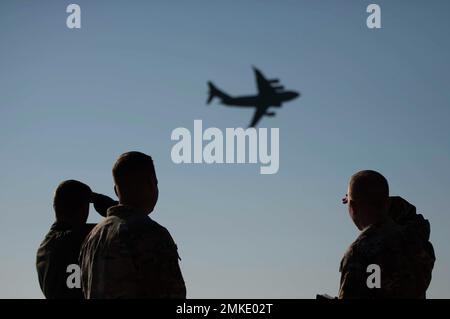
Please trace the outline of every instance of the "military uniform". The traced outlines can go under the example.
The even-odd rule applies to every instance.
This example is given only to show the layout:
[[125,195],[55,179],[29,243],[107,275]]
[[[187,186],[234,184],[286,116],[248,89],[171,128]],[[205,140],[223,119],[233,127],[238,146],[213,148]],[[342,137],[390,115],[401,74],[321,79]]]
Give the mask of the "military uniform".
[[[359,236],[349,248],[342,259],[340,267],[341,277],[339,298],[425,298],[427,289],[431,280],[431,274],[435,260],[434,250],[429,240],[430,226],[427,220],[415,212],[415,207],[399,197],[392,197],[391,206],[388,219],[382,223],[369,226]],[[367,271],[367,267],[372,264],[379,265],[381,272],[381,283],[380,288],[368,288],[367,280],[371,273]]]
[[107,218],[94,228],[84,243],[80,256],[80,261],[82,276],[82,288],[86,298],[186,298],[185,284],[179,267],[177,247],[167,229],[157,223],[144,213],[139,212],[129,206],[119,205],[109,208]]
[[95,224],[86,224],[75,227],[56,222],[52,225],[50,230],[41,244],[38,250],[36,263],[39,282],[41,289],[47,299],[83,299],[83,294],[81,289],[77,288],[68,288],[66,281],[70,274],[67,271],[67,266],[71,264],[78,264],[78,259],[81,246],[88,233],[94,228]]

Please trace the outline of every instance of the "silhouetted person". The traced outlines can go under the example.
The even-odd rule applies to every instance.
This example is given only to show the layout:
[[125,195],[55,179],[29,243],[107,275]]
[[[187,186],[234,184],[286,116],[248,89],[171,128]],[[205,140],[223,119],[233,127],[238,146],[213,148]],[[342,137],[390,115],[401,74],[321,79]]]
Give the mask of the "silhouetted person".
[[158,197],[158,191],[157,180],[152,158],[140,152],[130,152],[121,155],[113,167],[113,173],[115,188],[120,204],[109,209],[107,213],[107,218],[93,229],[83,246],[80,257],[83,291],[86,298],[185,298],[186,294],[185,284],[179,267],[177,247],[167,229],[152,220],[148,215],[154,210]]
[[55,192],[53,205],[56,217],[56,221],[51,227],[48,233],[38,249],[36,262],[39,281],[41,289],[47,299],[83,299],[82,289],[70,288],[66,284],[69,274],[67,271],[67,267],[72,264],[78,264],[78,260],[81,246],[87,235],[96,224],[86,224],[89,212],[89,203],[93,202],[96,209],[102,216],[106,216],[106,212],[109,207],[117,204],[117,202],[104,195],[93,193],[88,186],[78,181],[70,180],[61,183],[57,188]]
[[[347,196],[343,201],[348,207],[350,216],[354,223],[361,232],[359,236],[349,248],[342,259],[340,268],[341,276],[339,298],[425,298],[427,289],[431,280],[431,275],[435,259],[433,248],[429,241],[430,225],[421,215],[416,214],[415,207],[399,197],[389,197],[389,188],[387,180],[378,172],[368,170],[359,172],[353,175],[349,183]],[[372,268],[367,269],[369,265],[379,265],[379,287],[375,278],[376,271]]]

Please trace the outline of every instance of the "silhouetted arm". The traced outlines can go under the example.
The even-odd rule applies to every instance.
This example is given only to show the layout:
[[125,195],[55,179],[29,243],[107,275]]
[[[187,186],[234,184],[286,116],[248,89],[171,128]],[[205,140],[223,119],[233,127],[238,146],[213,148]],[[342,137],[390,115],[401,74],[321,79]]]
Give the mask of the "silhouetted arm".
[[107,211],[110,207],[115,206],[119,204],[119,202],[114,200],[111,198],[105,195],[92,192],[91,202],[93,203],[95,209],[101,216],[106,217],[107,215]]
[[339,299],[343,299],[370,298],[371,296],[370,290],[367,286],[367,276],[365,264],[362,257],[357,255],[351,254],[352,256],[344,257],[343,261],[341,265],[341,277],[339,293]]

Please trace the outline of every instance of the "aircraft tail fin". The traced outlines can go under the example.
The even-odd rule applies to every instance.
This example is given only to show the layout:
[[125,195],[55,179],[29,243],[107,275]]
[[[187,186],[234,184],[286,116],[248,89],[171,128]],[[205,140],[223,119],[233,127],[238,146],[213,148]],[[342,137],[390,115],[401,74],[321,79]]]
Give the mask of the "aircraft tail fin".
[[223,100],[228,99],[229,97],[229,96],[220,90],[210,81],[208,83],[209,91],[209,95],[207,100],[207,104],[208,104],[212,101],[214,97],[217,97]]

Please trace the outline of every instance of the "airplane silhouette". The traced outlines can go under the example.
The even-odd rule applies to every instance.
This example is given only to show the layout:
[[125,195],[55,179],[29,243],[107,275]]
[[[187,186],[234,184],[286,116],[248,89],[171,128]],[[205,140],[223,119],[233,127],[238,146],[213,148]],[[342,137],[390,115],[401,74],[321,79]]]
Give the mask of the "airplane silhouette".
[[267,116],[272,117],[276,115],[275,112],[270,112],[267,110],[271,107],[281,107],[283,102],[286,102],[294,99],[300,96],[300,93],[293,91],[285,91],[283,86],[279,84],[279,79],[266,79],[262,73],[255,67],[253,67],[257,84],[258,94],[251,96],[245,96],[233,97],[225,93],[219,89],[210,81],[208,82],[209,90],[209,96],[207,101],[207,105],[216,97],[221,99],[221,103],[228,106],[239,107],[252,107],[256,108],[254,115],[249,127],[255,127],[263,116]]

